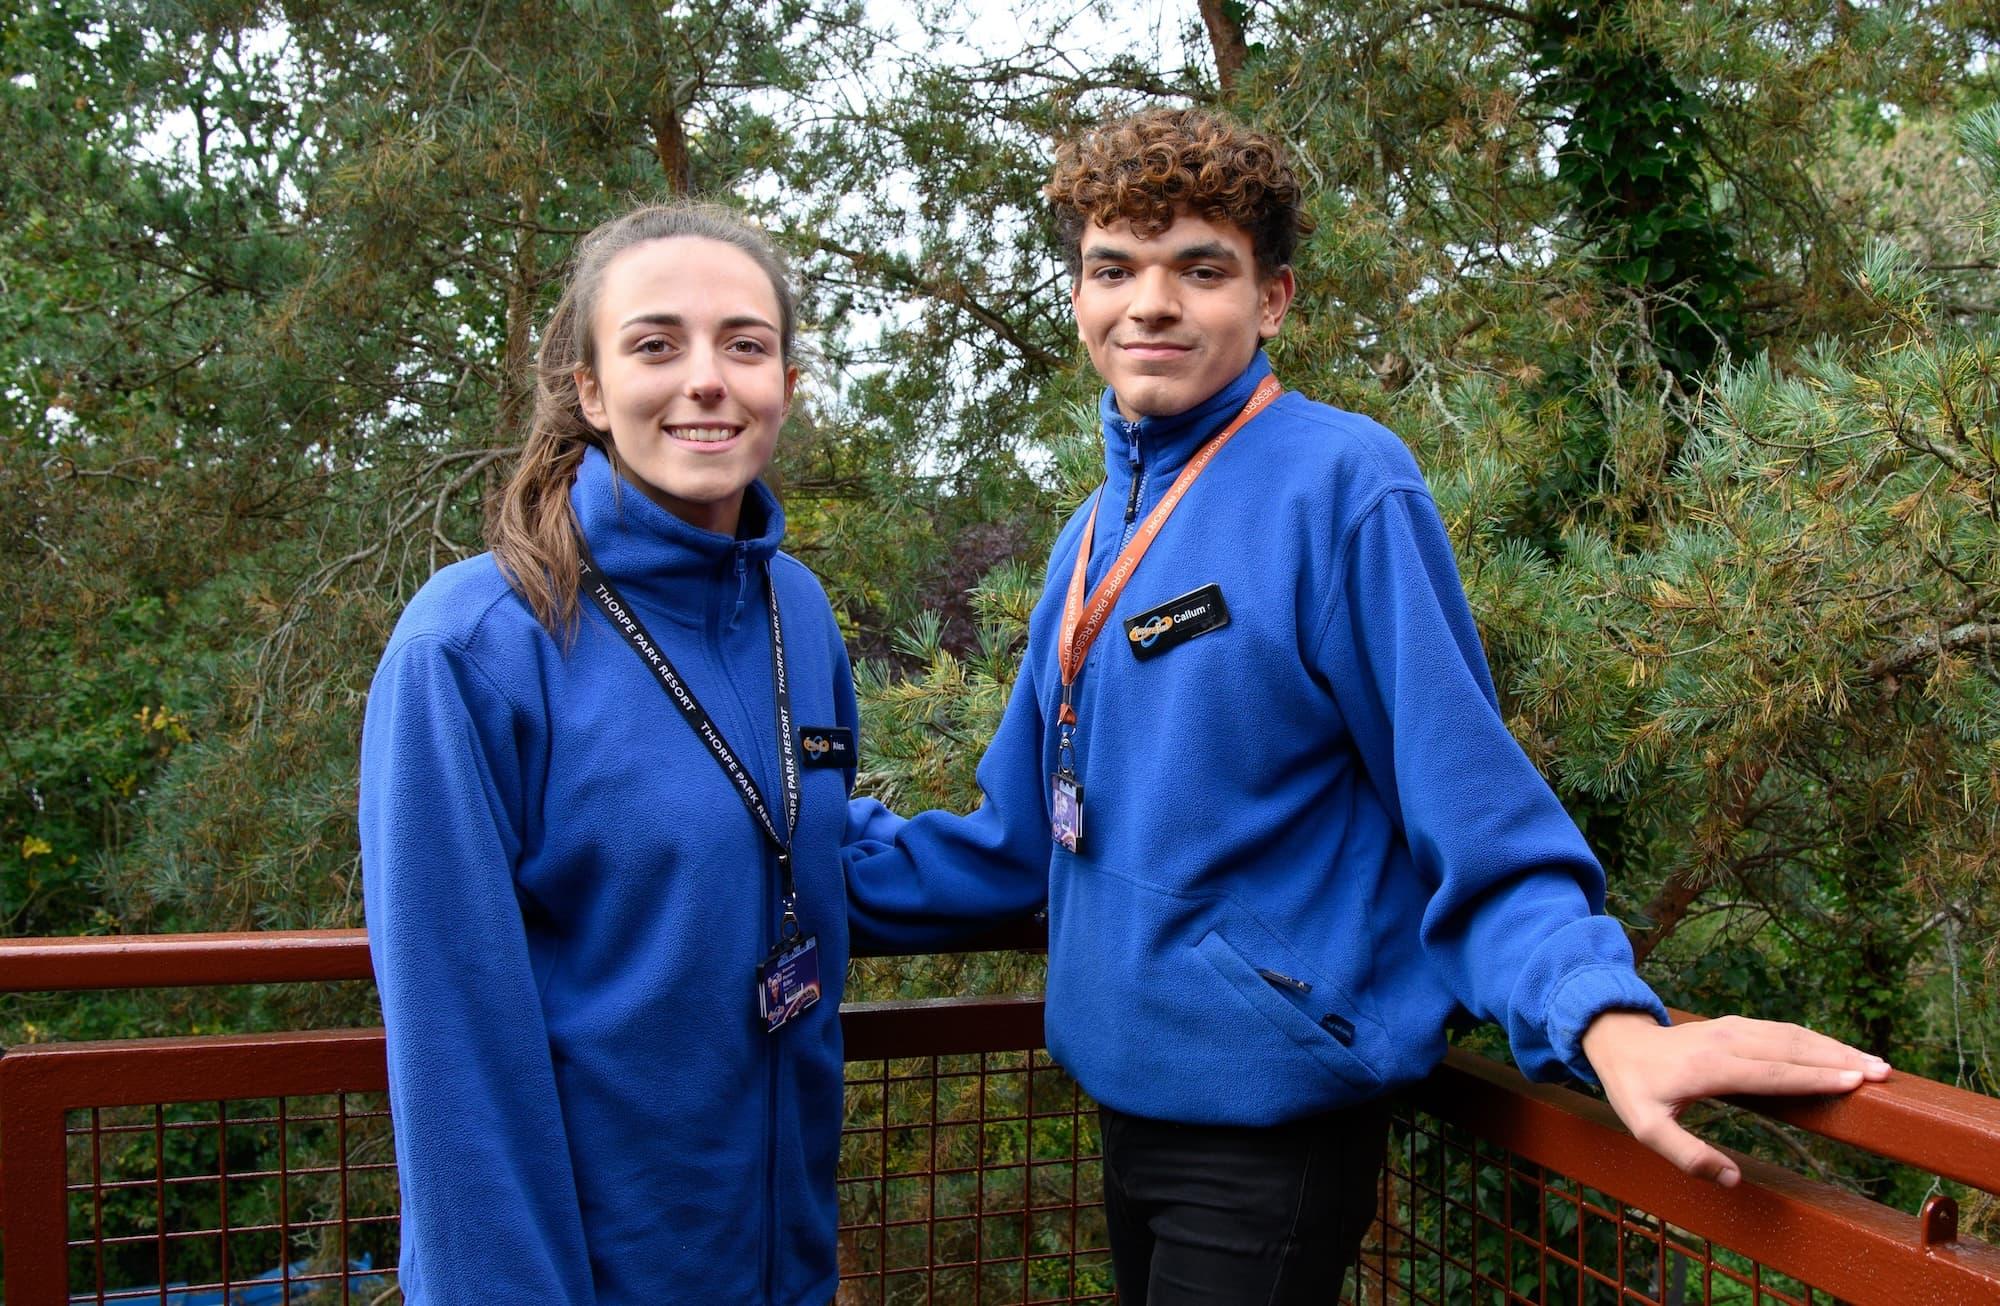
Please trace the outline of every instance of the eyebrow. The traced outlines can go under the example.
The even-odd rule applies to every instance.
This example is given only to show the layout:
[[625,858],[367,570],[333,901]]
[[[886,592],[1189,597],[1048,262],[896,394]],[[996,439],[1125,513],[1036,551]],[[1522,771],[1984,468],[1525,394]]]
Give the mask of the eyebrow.
[[[665,313],[644,313],[633,316],[619,325],[621,330],[637,325],[648,325],[680,328],[686,325],[685,319],[679,314]],[[779,329],[766,319],[756,315],[744,314],[724,318],[719,325],[725,329],[737,329],[745,327],[758,327],[774,332]]]
[[[1176,263],[1207,262],[1241,263],[1235,252],[1219,242],[1205,242],[1183,247],[1175,252],[1171,261]],[[1094,245],[1082,252],[1084,260],[1104,262],[1131,262],[1135,256],[1128,250],[1106,245]]]
[[1240,261],[1235,251],[1218,242],[1206,242],[1181,248],[1175,256],[1174,261],[1182,263],[1199,261],[1236,263]]

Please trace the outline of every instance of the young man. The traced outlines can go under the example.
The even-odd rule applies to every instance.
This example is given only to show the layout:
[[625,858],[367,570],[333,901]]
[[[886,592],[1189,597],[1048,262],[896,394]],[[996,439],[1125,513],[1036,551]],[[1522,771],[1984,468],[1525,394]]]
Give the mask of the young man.
[[1015,691],[978,773],[986,803],[968,817],[935,812],[875,827],[880,840],[849,862],[854,929],[908,947],[934,941],[964,921],[1048,909],[1047,1046],[1102,1107],[1105,1199],[1121,1301],[1131,1304],[1324,1301],[1370,1222],[1390,1089],[1427,1075],[1445,1051],[1445,1023],[1459,1008],[1501,1024],[1528,1075],[1596,1078],[1633,1132],[1689,1172],[1733,1184],[1734,1164],[1673,1123],[1683,1104],[1717,1092],[1837,1092],[1888,1073],[1883,1064],[1805,1029],[1732,1019],[1672,1028],[1604,907],[1604,875],[1572,822],[1505,728],[1443,526],[1416,465],[1397,437],[1371,421],[1278,389],[1260,345],[1278,334],[1295,291],[1290,257],[1305,222],[1294,177],[1275,142],[1204,111],[1157,111],[1100,126],[1062,150],[1051,185],[1081,341],[1104,381],[1105,484],[1058,538]]

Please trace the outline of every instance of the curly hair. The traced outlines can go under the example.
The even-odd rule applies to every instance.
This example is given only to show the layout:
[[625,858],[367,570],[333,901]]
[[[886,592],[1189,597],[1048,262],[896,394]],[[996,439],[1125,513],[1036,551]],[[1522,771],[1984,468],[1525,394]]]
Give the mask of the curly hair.
[[1301,189],[1279,142],[1215,112],[1196,108],[1160,108],[1096,125],[1058,148],[1055,171],[1042,193],[1053,207],[1063,256],[1073,278],[1081,273],[1081,236],[1092,221],[1106,226],[1125,220],[1141,240],[1166,229],[1182,209],[1242,228],[1250,237],[1260,273],[1271,275],[1291,262],[1299,238],[1310,233],[1315,223],[1301,208]]

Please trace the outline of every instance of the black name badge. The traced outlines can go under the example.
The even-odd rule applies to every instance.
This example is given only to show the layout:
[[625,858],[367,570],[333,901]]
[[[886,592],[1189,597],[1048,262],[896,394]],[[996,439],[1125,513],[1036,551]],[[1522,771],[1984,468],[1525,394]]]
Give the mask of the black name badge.
[[1230,616],[1218,585],[1210,584],[1171,600],[1126,620],[1123,626],[1134,658],[1144,660],[1157,656],[1197,636],[1228,624]]
[[846,768],[856,766],[853,732],[850,728],[803,726],[799,728],[799,748],[803,763],[806,767]]

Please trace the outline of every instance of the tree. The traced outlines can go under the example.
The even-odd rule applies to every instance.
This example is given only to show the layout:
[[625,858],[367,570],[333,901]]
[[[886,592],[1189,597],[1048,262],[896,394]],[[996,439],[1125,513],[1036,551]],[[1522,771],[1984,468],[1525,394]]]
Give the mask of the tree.
[[[1446,513],[1513,726],[1598,845],[1651,976],[1672,998],[1807,1020],[1924,1068],[1956,1074],[1936,1021],[1990,1037],[1992,1017],[1939,986],[1939,949],[1992,958],[1993,924],[1969,906],[1993,877],[1990,603],[1983,336],[1977,302],[1888,291],[1917,274],[1870,245],[1874,212],[1832,183],[1876,121],[1923,121],[1949,109],[1974,36],[1930,9],[1909,20],[1789,6],[1534,8],[1299,4],[1258,12],[1231,107],[1285,135],[1314,189],[1319,232],[1302,253],[1300,304],[1276,355],[1287,384],[1380,417],[1414,445]],[[879,785],[956,806],[976,802],[963,749],[1007,682],[1019,629],[995,619],[977,649],[957,657],[920,624],[909,633],[919,672],[866,685]],[[989,616],[1020,607],[1019,575],[999,572],[985,591]],[[1829,432],[1802,453],[1798,430]]]
[[[9,153],[31,165],[8,173],[0,268],[10,287],[6,341],[12,418],[25,438],[7,445],[9,584],[25,619],[0,673],[14,728],[5,820],[14,924],[54,930],[89,924],[97,901],[122,928],[351,923],[357,910],[352,819],[356,733],[369,671],[401,603],[436,566],[479,549],[480,504],[522,431],[531,333],[570,240],[638,195],[733,189],[781,151],[782,134],[757,97],[782,98],[851,55],[862,36],[851,7],[470,5],[401,15],[346,6],[73,7],[48,3],[13,16],[6,31]],[[63,865],[68,897],[51,902],[44,867]]]
[[1199,60],[1087,53],[1073,13],[1030,14],[1015,48],[965,53],[948,7],[891,33],[853,8],[780,0],[752,6],[482,5],[398,15],[350,5],[30,6],[0,22],[6,63],[0,345],[7,372],[0,581],[20,618],[0,660],[8,719],[0,887],[17,930],[352,922],[354,739],[371,666],[404,599],[437,565],[477,549],[481,507],[524,420],[523,362],[570,242],[637,194],[732,193],[780,231],[799,257],[826,364],[775,468],[799,551],[827,580],[865,667],[867,783],[903,806],[975,802],[970,771],[1013,678],[1027,608],[1056,522],[1095,483],[1094,384],[1076,351],[1038,193],[1053,139],[1102,114],[1156,101],[1220,103],[1289,141],[1319,218],[1276,365],[1289,385],[1383,419],[1415,448],[1447,517],[1511,723],[1597,845],[1652,979],[1687,1002],[1799,1016],[1946,1074],[1979,1081],[1995,1018],[1969,997],[1993,967],[1993,254],[1985,236],[1940,219],[1990,206],[1991,120],[1960,141],[1944,124],[1991,99],[1991,24],[1956,7],[1507,2],[1203,4],[1186,19]]

